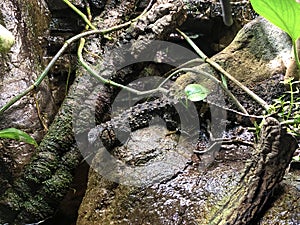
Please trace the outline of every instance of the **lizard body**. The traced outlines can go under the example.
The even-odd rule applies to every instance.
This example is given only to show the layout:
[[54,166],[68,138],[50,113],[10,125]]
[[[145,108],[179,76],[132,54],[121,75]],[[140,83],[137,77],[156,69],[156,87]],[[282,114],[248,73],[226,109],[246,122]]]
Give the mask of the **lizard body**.
[[[167,127],[170,131],[176,129],[170,120],[166,119],[166,113],[173,111],[171,114],[174,116],[174,106],[177,104],[189,104],[186,99],[180,99],[172,97],[163,97],[151,101],[147,101],[133,106],[114,117],[110,120],[106,122],[102,123],[94,128],[92,128],[88,134],[88,139],[90,143],[94,143],[99,136],[105,145],[113,146],[115,136],[113,130],[113,129],[117,129],[125,132],[129,132],[148,126],[150,121],[152,120],[154,116],[158,116],[164,119]],[[255,121],[259,122],[265,117],[261,116],[249,115],[219,105],[212,102],[205,101],[201,103],[204,107],[206,112],[209,108],[212,110],[216,110],[219,112],[225,113],[227,120],[232,121],[245,126],[252,126]]]

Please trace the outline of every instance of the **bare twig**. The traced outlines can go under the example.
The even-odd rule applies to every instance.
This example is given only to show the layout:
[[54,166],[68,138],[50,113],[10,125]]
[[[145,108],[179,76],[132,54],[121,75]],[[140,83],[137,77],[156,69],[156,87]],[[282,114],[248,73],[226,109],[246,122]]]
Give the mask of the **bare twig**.
[[[127,27],[133,22],[137,21],[140,17],[142,15],[149,9],[153,2],[153,0],[151,0],[148,6],[143,12],[143,13],[134,19],[125,23],[118,25],[105,29],[98,30],[96,27],[91,24],[90,19],[92,18],[89,18],[85,15],[72,4],[67,0],[63,0],[66,4],[70,6],[74,11],[80,15],[87,24],[86,28],[90,27],[94,30],[87,31],[80,34],[74,36],[66,41],[59,51],[56,54],[40,75],[35,82],[22,92],[16,96],[14,97],[3,106],[0,109],[0,115],[4,113],[5,111],[22,98],[38,87],[40,84],[44,79],[50,70],[57,60],[64,52],[68,47],[70,44],[84,37],[96,34],[99,34],[103,36],[111,32]],[[88,16],[89,14],[89,10],[88,12]]]
[[79,63],[95,78],[101,82],[101,83],[110,85],[121,88],[129,92],[133,93],[137,95],[146,95],[153,94],[159,92],[167,93],[166,92],[168,91],[160,86],[157,88],[146,91],[140,91],[121,84],[115,82],[111,80],[105,78],[101,76],[87,64],[83,58],[82,53],[83,48],[84,46],[85,40],[82,38],[79,45],[78,51],[78,55]]
[[239,144],[252,147],[254,148],[254,143],[252,142],[245,141],[239,138],[235,138],[237,137],[233,138],[222,138],[213,140],[212,143],[207,149],[202,151],[196,150],[192,151],[196,154],[205,154],[210,152],[214,150],[216,145],[218,145],[218,149],[220,145],[224,145]]

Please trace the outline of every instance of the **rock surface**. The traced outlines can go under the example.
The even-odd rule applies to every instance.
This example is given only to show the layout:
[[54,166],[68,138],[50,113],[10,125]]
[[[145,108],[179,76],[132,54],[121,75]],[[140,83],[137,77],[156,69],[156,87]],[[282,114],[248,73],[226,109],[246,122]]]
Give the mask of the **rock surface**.
[[[3,107],[7,102],[33,84],[41,72],[44,66],[43,57],[45,53],[44,46],[49,22],[49,12],[44,2],[39,0],[27,1],[17,1],[3,0],[0,4],[0,21],[14,34],[16,41],[9,53],[1,54],[0,61],[0,107]],[[42,123],[47,127],[53,118],[55,113],[54,106],[47,80],[38,87],[38,92],[26,96],[16,103],[3,114],[0,117],[0,129],[14,127],[22,130],[33,136],[39,143],[46,131]],[[6,139],[0,139],[0,150],[0,181],[1,189],[0,193],[6,189],[6,185],[18,177],[24,166],[28,163],[36,148],[30,145]]]

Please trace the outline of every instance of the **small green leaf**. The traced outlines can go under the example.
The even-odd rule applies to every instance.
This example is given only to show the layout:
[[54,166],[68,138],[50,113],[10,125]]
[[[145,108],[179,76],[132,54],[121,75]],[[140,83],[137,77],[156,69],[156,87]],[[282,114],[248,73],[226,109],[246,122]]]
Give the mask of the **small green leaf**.
[[190,84],[185,87],[185,93],[188,99],[194,102],[199,101],[200,101],[206,98],[209,93],[210,93],[208,89],[203,86],[199,84]]
[[38,145],[34,139],[31,136],[24,132],[15,128],[8,128],[6,129],[0,130],[0,138],[7,138],[16,140],[30,144],[34,145],[36,148]]
[[300,36],[300,27],[299,23],[300,19],[300,4],[295,1],[297,0],[250,0],[253,8],[257,13],[264,17],[272,23],[280,28],[289,34],[294,43]]
[[15,42],[15,38],[14,38],[13,34],[0,24],[0,52],[1,52],[5,53],[9,51],[12,46]]

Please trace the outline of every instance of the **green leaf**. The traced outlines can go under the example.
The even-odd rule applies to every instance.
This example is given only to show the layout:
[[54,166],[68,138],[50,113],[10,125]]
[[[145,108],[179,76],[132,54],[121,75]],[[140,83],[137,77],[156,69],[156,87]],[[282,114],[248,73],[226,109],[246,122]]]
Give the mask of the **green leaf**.
[[30,144],[34,145],[36,148],[38,145],[34,139],[31,136],[24,132],[15,128],[8,128],[6,129],[0,130],[0,138],[7,138],[16,140]]
[[280,28],[289,34],[294,43],[300,36],[300,4],[295,1],[297,0],[250,0],[253,8],[257,13],[264,17],[272,23]]
[[190,84],[185,87],[185,93],[188,99],[194,102],[199,101],[200,101],[206,98],[209,93],[210,93],[208,89],[203,86],[199,84]]

